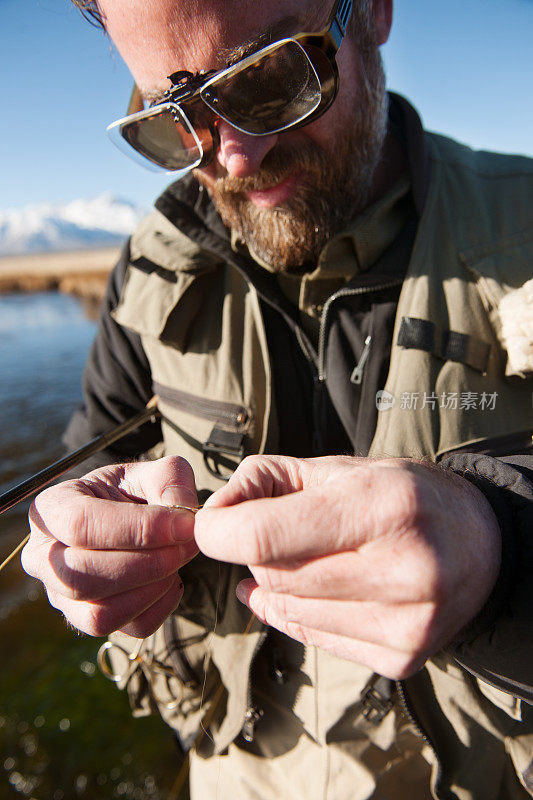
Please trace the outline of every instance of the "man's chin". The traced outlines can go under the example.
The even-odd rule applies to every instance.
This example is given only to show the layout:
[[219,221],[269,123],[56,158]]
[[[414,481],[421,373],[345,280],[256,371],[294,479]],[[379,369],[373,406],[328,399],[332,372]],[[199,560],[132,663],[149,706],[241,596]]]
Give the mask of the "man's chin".
[[294,200],[285,205],[270,208],[261,206],[244,197],[239,203],[225,204],[215,204],[223,221],[247,247],[251,255],[259,262],[267,265],[272,272],[299,271],[316,262],[317,257],[330,235],[330,224],[317,225],[317,214],[310,209],[308,203],[301,203],[295,208]]

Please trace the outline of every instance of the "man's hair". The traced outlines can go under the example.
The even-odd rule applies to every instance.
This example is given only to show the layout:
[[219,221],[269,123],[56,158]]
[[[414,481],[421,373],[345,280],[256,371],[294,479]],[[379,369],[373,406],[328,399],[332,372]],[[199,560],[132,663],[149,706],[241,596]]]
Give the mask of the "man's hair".
[[105,28],[102,15],[98,7],[96,0],[71,0],[74,4],[81,12],[84,17],[92,24],[96,27]]

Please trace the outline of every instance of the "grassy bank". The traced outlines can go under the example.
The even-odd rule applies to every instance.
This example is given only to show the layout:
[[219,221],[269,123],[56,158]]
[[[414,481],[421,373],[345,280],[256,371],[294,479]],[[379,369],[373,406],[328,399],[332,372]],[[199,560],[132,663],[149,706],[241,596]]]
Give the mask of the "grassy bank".
[[105,248],[67,252],[49,253],[4,257],[0,258],[0,293],[21,292],[33,292],[55,290],[78,296],[92,303],[99,303],[103,296],[108,274],[118,259],[120,252],[120,247]]

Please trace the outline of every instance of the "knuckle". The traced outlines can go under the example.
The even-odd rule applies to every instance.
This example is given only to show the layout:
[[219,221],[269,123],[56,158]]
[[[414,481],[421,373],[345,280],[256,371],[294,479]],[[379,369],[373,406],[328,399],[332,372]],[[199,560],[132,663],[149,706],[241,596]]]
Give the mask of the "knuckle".
[[[132,544],[135,550],[147,553],[168,545],[175,540],[176,518],[172,509],[164,506],[156,508],[145,506],[141,512],[130,518],[129,522]],[[191,522],[188,516],[179,521],[182,530]]]
[[247,563],[251,565],[261,565],[282,563],[286,556],[286,546],[287,534],[283,527],[283,521],[272,515],[263,518],[258,516],[248,520],[248,533],[246,541],[247,555]]
[[408,472],[404,472],[399,475],[397,487],[395,509],[396,524],[403,529],[411,529],[418,526],[421,516],[422,510],[420,488],[415,476]]
[[426,654],[432,650],[438,621],[438,611],[435,603],[425,603],[417,606],[416,610],[401,627],[401,635],[397,636],[397,645],[409,659],[418,662],[421,658],[425,661]]
[[141,558],[140,563],[140,571],[142,582],[150,583],[158,581],[166,578],[177,570],[187,558],[187,550],[178,545],[173,547],[154,548],[147,553],[145,558]]
[[178,471],[182,471],[188,472],[192,470],[192,468],[187,459],[179,455],[168,455],[162,457],[156,462],[146,462],[149,464],[157,464],[158,468],[167,468],[169,467]]
[[48,515],[52,515],[53,512],[60,504],[63,505],[66,497],[70,494],[73,488],[78,483],[75,479],[63,482],[59,485],[49,487],[40,492],[35,498],[30,507],[29,513],[31,521],[38,525],[39,522],[45,519]]
[[252,565],[258,565],[268,563],[271,559],[271,549],[269,537],[261,526],[251,523],[246,543],[247,562]]
[[57,494],[65,490],[63,488],[72,482],[67,481],[62,484],[45,488],[36,496],[32,504],[31,508],[38,509],[39,513],[41,511],[51,504],[56,502]]
[[273,594],[270,599],[271,608],[276,618],[281,619],[284,621],[288,621],[295,616],[290,613],[290,604],[287,595],[279,594]]
[[175,487],[176,483],[183,488],[187,488],[191,484],[193,489],[195,485],[193,468],[187,459],[181,456],[166,456],[156,462],[157,470],[156,474],[158,481],[162,481],[160,489],[162,490],[168,487]]
[[57,531],[56,539],[59,539],[67,544],[72,545],[76,544],[81,547],[87,546],[89,525],[91,524],[91,518],[87,509],[84,503],[62,503],[61,526],[61,531]]
[[83,632],[91,636],[98,637],[107,636],[114,630],[114,626],[111,622],[110,615],[104,605],[86,602],[80,604],[77,615],[78,619],[76,623],[72,617],[71,620],[76,627]]
[[[147,548],[151,544],[153,537],[153,521],[150,514],[142,514],[138,522],[138,526],[136,532],[134,545],[141,550]],[[161,524],[167,529],[170,523],[170,513],[167,509],[163,509],[163,513],[160,517]]]
[[299,623],[294,621],[288,621],[285,626],[287,635],[305,645],[313,645],[314,641],[312,636],[312,632]]
[[93,597],[89,587],[84,580],[83,576],[79,576],[72,570],[66,570],[66,572],[63,576],[63,581],[64,593],[72,600],[76,602],[87,602],[94,598]]
[[432,647],[439,621],[439,607],[437,603],[432,602],[430,603],[425,603],[423,607],[417,615],[416,624],[413,624],[413,637],[418,637],[414,640],[417,644],[416,652],[420,654],[427,651]]
[[[252,454],[245,457],[238,467],[234,474],[237,480],[242,480],[250,484],[254,485],[256,489],[263,483],[262,479],[269,475],[269,470],[275,466],[276,462],[272,457],[265,455]],[[261,489],[261,495],[264,495],[264,489]]]
[[134,621],[121,627],[120,632],[132,637],[140,639],[146,638],[152,634],[156,628],[154,629],[150,626],[141,622]]
[[50,605],[61,613],[65,619],[67,625],[80,632],[95,636],[104,635],[97,632],[93,632],[91,621],[88,617],[86,606],[89,604],[80,604],[76,603],[72,604],[72,601],[62,593],[56,591],[45,585],[45,588]]
[[143,619],[135,619],[120,628],[120,631],[135,638],[142,639],[152,635],[160,626],[164,622],[157,617],[143,615]]
[[86,554],[82,551],[81,555],[73,548],[64,548],[59,546],[50,548],[50,562],[52,567],[54,578],[49,580],[50,585],[53,582],[60,585],[61,594],[68,599],[76,601],[82,601],[90,599],[86,576],[87,566],[83,557]]
[[258,584],[266,591],[274,593],[281,592],[286,588],[282,573],[278,570],[261,567],[255,567],[250,570]]
[[430,601],[427,606],[432,608],[435,615],[437,609],[443,606],[447,603],[450,593],[452,582],[452,576],[447,576],[445,572],[435,560],[431,565],[426,568],[427,578],[427,595]]
[[259,465],[261,457],[257,455],[247,455],[239,464],[230,479],[231,483],[238,483],[242,481],[253,481],[259,470]]
[[419,655],[403,654],[391,659],[389,668],[383,673],[395,680],[403,680],[412,676],[423,667],[427,659]]
[[254,471],[260,467],[264,460],[264,457],[256,454],[251,454],[253,455],[248,455],[243,459],[238,468],[239,471],[249,473]]

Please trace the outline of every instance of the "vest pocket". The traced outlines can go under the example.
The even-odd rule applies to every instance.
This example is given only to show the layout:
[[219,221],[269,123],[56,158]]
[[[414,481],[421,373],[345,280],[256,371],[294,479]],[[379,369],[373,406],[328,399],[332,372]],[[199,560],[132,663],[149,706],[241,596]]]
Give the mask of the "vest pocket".
[[162,401],[191,414],[216,422],[232,430],[239,431],[244,430],[247,426],[249,416],[247,410],[242,405],[204,398],[154,382],[153,391]]
[[[154,381],[153,390],[158,397],[167,452],[182,453],[190,462],[200,483],[199,489],[205,488],[212,491],[218,487],[219,483],[213,484],[211,477],[219,481],[227,481],[245,455],[245,442],[250,429],[252,417],[247,408],[240,404],[203,397],[178,389]],[[210,478],[204,480],[202,473]]]

